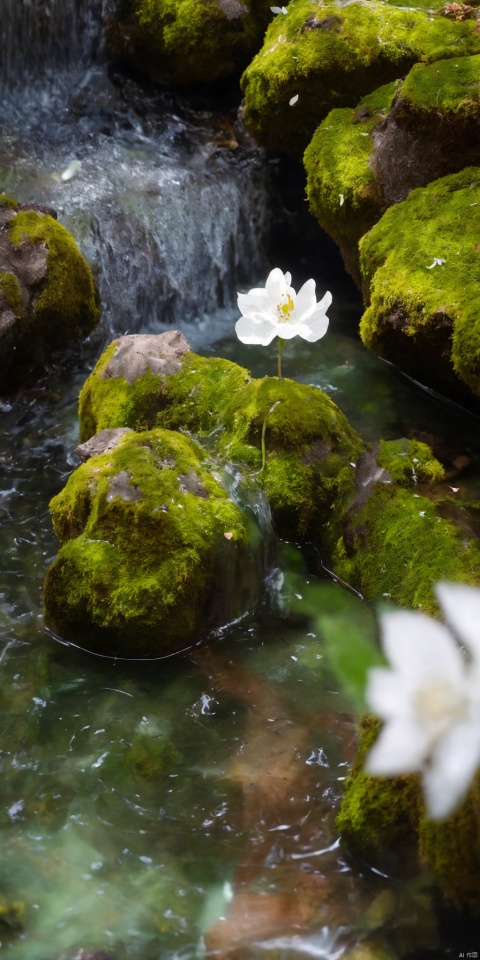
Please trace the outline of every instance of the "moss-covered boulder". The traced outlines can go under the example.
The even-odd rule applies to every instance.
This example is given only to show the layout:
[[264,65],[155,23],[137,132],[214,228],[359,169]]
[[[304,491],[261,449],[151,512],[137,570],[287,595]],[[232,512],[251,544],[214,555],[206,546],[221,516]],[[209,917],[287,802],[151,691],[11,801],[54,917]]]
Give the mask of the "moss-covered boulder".
[[80,431],[83,442],[101,430],[126,427],[136,430],[160,426],[176,429],[181,428],[196,433],[208,433],[222,425],[224,407],[250,379],[248,371],[229,361],[213,358],[203,358],[191,352],[188,342],[177,330],[158,335],[133,335],[118,338],[109,345],[82,388],[79,401]]
[[99,430],[127,427],[137,430],[159,426],[173,430],[186,430],[205,439],[226,460],[242,464],[261,476],[280,535],[304,536],[327,520],[341,489],[353,486],[354,462],[363,448],[360,439],[333,401],[318,389],[286,379],[268,378],[254,380],[244,368],[225,360],[201,357],[189,351],[187,341],[174,331],[154,337],[134,336],[121,338],[109,346],[80,392],[81,439],[86,440]]
[[8,389],[46,365],[54,352],[89,334],[99,321],[100,311],[98,294],[91,271],[68,231],[56,221],[56,214],[52,209],[33,204],[20,205],[5,197],[0,197],[0,392]]
[[480,394],[480,167],[475,167],[441,179],[412,192],[407,200],[390,208],[360,242],[360,262],[368,308],[362,318],[360,329],[363,342],[376,353],[392,362],[421,381],[444,391],[468,398]]
[[182,649],[210,630],[249,609],[257,589],[249,546],[249,530],[245,518],[213,475],[205,454],[197,444],[179,433],[159,429],[120,436],[117,448],[92,457],[72,474],[63,490],[50,502],[55,531],[61,543],[59,554],[48,572],[45,585],[45,606],[47,622],[62,636],[80,639],[82,644],[111,655],[160,656]]
[[447,897],[460,909],[467,909],[476,917],[480,917],[480,901],[478,895],[480,876],[480,774],[478,774],[460,808],[445,821],[433,821],[426,818],[419,777],[415,775],[389,778],[372,776],[363,771],[365,757],[380,731],[380,722],[374,718],[366,717],[361,720],[359,747],[345,787],[345,792],[336,824],[345,842],[356,854],[379,864],[387,864],[392,853],[401,851],[403,861],[409,849],[413,858],[418,857],[431,868]]
[[[480,550],[475,542],[466,538],[454,522],[441,514],[441,501],[436,498],[437,485],[444,480],[443,468],[425,444],[415,441],[383,441],[364,452],[357,465],[354,496],[341,513],[334,516],[323,535],[329,544],[330,562],[336,573],[370,600],[386,598],[401,605],[433,613],[438,610],[433,590],[435,583],[441,580],[458,580],[474,584],[480,584]],[[444,498],[449,491],[445,487]]]
[[277,530],[282,537],[305,538],[322,529],[333,513],[341,509],[344,499],[353,488],[356,462],[363,449],[362,441],[337,406],[326,394],[314,387],[289,380],[266,377],[259,380],[252,379],[224,408],[224,430],[218,438],[218,449],[231,460],[246,464],[255,471],[260,471]]
[[118,16],[110,20],[109,29],[110,52],[128,60],[154,81],[165,82],[181,87],[192,87],[198,84],[210,84],[240,73],[261,45],[267,24],[271,19],[270,0],[168,0],[122,0]]
[[358,242],[389,206],[405,199],[412,189],[480,162],[480,55],[438,61],[428,65],[415,65],[404,81],[390,84],[363,98],[355,109],[336,109],[331,111],[316,131],[304,155],[310,209],[320,224],[339,246],[349,272],[359,283]]
[[245,95],[245,119],[250,130],[260,143],[270,149],[301,156],[319,124],[333,108],[355,107],[360,97],[391,81],[404,77],[415,63],[480,53],[480,37],[476,19],[454,20],[443,15],[445,4],[423,0],[414,9],[374,0],[361,0],[340,6],[332,3],[320,4],[313,0],[290,0],[286,15],[278,15],[268,29],[263,46],[243,75],[242,84]]

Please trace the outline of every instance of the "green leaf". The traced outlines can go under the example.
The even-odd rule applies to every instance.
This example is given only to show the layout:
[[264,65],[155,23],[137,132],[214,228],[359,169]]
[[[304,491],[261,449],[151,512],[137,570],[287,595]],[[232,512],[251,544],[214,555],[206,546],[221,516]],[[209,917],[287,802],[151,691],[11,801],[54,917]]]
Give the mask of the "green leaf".
[[359,713],[367,713],[368,707],[365,698],[365,691],[368,671],[374,666],[386,666],[386,661],[377,641],[377,627],[373,612],[361,599],[333,585],[327,585],[329,589],[323,591],[319,598],[322,604],[316,618],[317,628],[323,639],[329,663],[344,690],[350,698]]

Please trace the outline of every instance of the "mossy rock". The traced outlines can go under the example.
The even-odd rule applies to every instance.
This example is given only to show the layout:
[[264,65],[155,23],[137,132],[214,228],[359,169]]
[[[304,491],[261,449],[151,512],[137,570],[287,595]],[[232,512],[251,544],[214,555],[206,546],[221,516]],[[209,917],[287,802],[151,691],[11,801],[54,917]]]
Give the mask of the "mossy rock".
[[470,399],[480,394],[480,167],[475,167],[441,179],[412,192],[407,200],[390,208],[360,242],[360,261],[368,307],[361,321],[360,331],[363,342],[376,353],[391,361],[416,378],[444,392]]
[[199,84],[212,84],[241,72],[261,45],[267,25],[271,19],[270,0],[165,0],[122,0],[118,17],[110,21],[109,30],[110,53],[127,59],[152,80],[189,88]]
[[245,518],[215,478],[204,453],[196,443],[181,434],[159,429],[120,436],[118,446],[112,451],[92,457],[72,474],[63,490],[50,503],[55,531],[62,545],[45,581],[45,606],[47,621],[61,635],[70,637],[106,654],[138,657],[167,655],[197,641],[200,636],[249,609],[257,589],[249,546],[249,531]]
[[20,205],[6,197],[0,197],[0,373],[1,389],[7,389],[41,369],[49,362],[53,353],[88,335],[98,323],[100,316],[98,292],[90,269],[69,232],[55,220],[55,211],[38,205]]
[[262,478],[277,530],[282,537],[306,538],[323,526],[342,502],[346,490],[353,490],[356,459],[363,450],[363,443],[334,402],[317,388],[286,379],[267,378],[252,380],[224,408],[224,432],[219,436],[218,449],[230,460],[246,464],[255,471],[262,471],[262,432],[265,445],[265,465]]
[[475,916],[480,916],[480,904],[478,893],[480,878],[480,837],[479,820],[480,798],[480,773],[475,779],[465,799],[456,812],[445,821],[434,821],[427,819],[418,774],[391,778],[370,776],[363,770],[366,754],[375,741],[381,727],[380,721],[371,717],[364,717],[360,724],[359,746],[347,781],[340,811],[336,821],[337,827],[348,846],[358,855],[384,864],[392,852],[401,852],[404,860],[406,849],[417,853],[422,861],[431,868],[446,895],[458,909],[467,909]]
[[[303,537],[328,519],[340,489],[346,484],[353,488],[354,468],[352,464],[363,448],[360,439],[333,401],[318,389],[286,379],[268,378],[254,380],[244,368],[225,360],[201,357],[189,351],[187,342],[176,331],[154,337],[126,337],[114,342],[100,359],[81,391],[79,407],[82,439],[87,440],[95,431],[129,426],[136,430],[156,426],[189,432],[203,438],[223,458],[245,466],[255,473],[262,471],[262,431],[264,435],[266,461],[262,479],[278,530],[283,535]],[[138,359],[145,343],[146,352],[132,374],[124,359],[132,355]]]
[[339,108],[332,110],[317,129],[304,155],[304,163],[307,175],[307,194],[311,211],[323,229],[329,234],[339,247],[347,269],[359,286],[358,242],[378,219],[387,206],[384,200],[378,180],[370,162],[373,151],[372,133],[388,112],[398,87],[396,82],[384,86],[363,98],[355,109]]
[[[286,15],[278,15],[268,28],[263,46],[241,78],[245,98],[245,119],[250,130],[260,143],[269,149],[301,156],[319,124],[333,108],[355,107],[361,97],[390,82],[404,77],[416,62],[428,63],[445,58],[466,56],[480,52],[480,34],[475,20],[454,21],[440,14],[445,6],[437,1],[432,5],[426,0],[413,9],[373,0],[360,0],[340,7],[334,4],[319,5],[315,0],[290,0]],[[289,104],[295,96],[298,100]]]
[[422,818],[419,829],[419,849],[421,857],[433,870],[447,896],[458,909],[467,908],[475,917],[480,918],[480,900],[479,896],[480,872],[480,774],[477,774],[465,800],[454,814],[447,821],[436,822]]
[[222,411],[249,379],[248,371],[229,361],[215,358],[204,358],[192,353],[183,335],[174,330],[160,335],[135,335],[122,337],[110,344],[82,388],[79,401],[80,431],[82,442],[87,440],[100,430],[127,427],[134,430],[149,429],[155,426],[188,430],[193,433],[209,433],[222,424]]
[[387,85],[362,99],[355,109],[338,109],[331,111],[316,131],[304,155],[310,209],[320,224],[339,246],[347,268],[359,285],[358,241],[374,225],[389,206],[405,199],[413,189],[480,162],[480,55],[442,60],[426,65],[415,65],[404,80]]
[[393,778],[373,777],[363,770],[366,754],[377,738],[381,726],[380,721],[372,717],[364,717],[360,724],[360,739],[354,762],[345,784],[345,791],[336,825],[339,831],[349,845],[356,853],[375,857],[383,852],[388,854],[392,850],[404,844],[412,847],[416,844],[418,822],[422,806],[421,787],[417,776],[406,776]]
[[[443,469],[426,445],[413,441],[385,441],[363,454],[357,466],[355,495],[343,513],[333,518],[324,536],[329,544],[330,562],[336,573],[370,600],[386,598],[401,605],[434,614],[438,612],[434,591],[434,584],[441,580],[458,580],[476,585],[480,584],[480,552],[475,542],[467,539],[451,521],[443,517],[431,498],[433,487],[444,479]],[[340,520],[343,532],[338,537]]]

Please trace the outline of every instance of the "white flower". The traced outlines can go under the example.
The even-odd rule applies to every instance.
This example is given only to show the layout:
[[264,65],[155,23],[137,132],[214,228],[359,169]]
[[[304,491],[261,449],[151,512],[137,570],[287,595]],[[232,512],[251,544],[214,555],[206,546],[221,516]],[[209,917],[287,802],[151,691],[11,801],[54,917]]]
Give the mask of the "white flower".
[[283,340],[289,340],[297,335],[310,342],[314,342],[324,336],[329,326],[326,311],[333,300],[329,291],[317,304],[315,292],[315,281],[311,279],[307,280],[298,293],[291,287],[291,274],[282,272],[279,268],[275,268],[268,276],[265,287],[253,289],[246,294],[238,294],[238,306],[242,314],[235,327],[237,336],[243,343],[267,345],[277,336]]
[[403,611],[385,613],[381,618],[383,648],[392,668],[375,667],[369,671],[366,697],[370,709],[386,722],[376,742],[367,755],[365,767],[370,774],[390,776],[421,772],[428,815],[439,820],[449,815],[463,798],[480,763],[480,591],[464,584],[437,584],[436,593],[447,620],[458,639],[468,647],[468,660],[448,627],[423,614]]
[[433,261],[431,265],[427,266],[427,269],[432,269],[436,266],[445,264],[446,260],[444,258],[440,258],[434,257]]

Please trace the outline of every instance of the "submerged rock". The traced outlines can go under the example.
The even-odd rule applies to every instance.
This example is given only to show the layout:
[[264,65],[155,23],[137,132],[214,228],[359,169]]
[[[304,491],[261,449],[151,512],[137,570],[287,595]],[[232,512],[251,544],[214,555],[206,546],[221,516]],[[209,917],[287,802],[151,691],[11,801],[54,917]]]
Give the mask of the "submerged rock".
[[480,395],[480,323],[478,309],[480,298],[480,167],[475,167],[444,178],[412,192],[407,200],[390,208],[360,243],[360,261],[368,307],[362,318],[360,330],[363,342],[376,353],[394,363],[417,379],[443,391],[467,398]]
[[122,0],[118,21],[110,20],[110,51],[129,60],[135,67],[155,81],[166,82],[182,87],[192,87],[198,83],[209,84],[240,73],[260,46],[268,23],[271,18],[270,0],[196,0]]
[[312,212],[320,224],[338,244],[348,270],[359,284],[358,242],[389,206],[405,199],[412,189],[480,162],[480,139],[477,132],[480,119],[480,102],[476,93],[480,77],[480,55],[436,61],[432,64],[414,66],[404,81],[389,84],[363,98],[354,109],[336,109],[331,111],[316,131],[304,155],[308,180],[307,191]]
[[246,612],[256,598],[257,585],[246,520],[213,475],[205,454],[196,443],[181,434],[158,429],[119,437],[117,448],[91,458],[73,473],[63,491],[50,502],[54,527],[62,546],[45,580],[45,606],[48,623],[60,633],[107,654],[142,657],[167,655],[197,641],[205,633]]
[[4,197],[0,197],[0,390],[9,389],[46,365],[54,352],[71,342],[83,338],[93,330],[100,318],[98,293],[89,267],[68,231],[56,221],[55,211],[37,204],[20,205]]
[[319,5],[313,0],[298,0],[287,5],[287,15],[277,16],[268,29],[263,46],[243,75],[242,84],[245,96],[245,119],[252,134],[267,148],[301,156],[318,125],[332,108],[355,106],[360,98],[384,84],[402,77],[419,61],[429,63],[447,57],[460,57],[480,52],[480,34],[475,20],[452,20],[442,15],[444,7],[441,3],[420,2],[415,9],[373,0],[359,0],[339,6],[334,4]]

